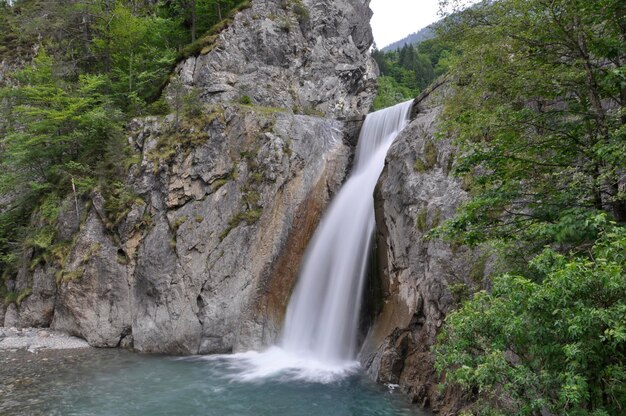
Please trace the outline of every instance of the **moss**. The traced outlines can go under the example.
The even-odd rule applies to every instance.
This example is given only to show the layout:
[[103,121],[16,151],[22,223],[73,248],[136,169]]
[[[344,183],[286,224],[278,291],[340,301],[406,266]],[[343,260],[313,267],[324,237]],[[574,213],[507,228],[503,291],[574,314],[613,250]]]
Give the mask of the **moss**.
[[102,247],[100,243],[93,243],[83,255],[81,261],[83,264],[88,262],[94,256],[99,253]]
[[308,23],[310,20],[310,13],[307,7],[303,4],[301,0],[295,0],[293,6],[293,10],[299,23],[301,24]]
[[461,187],[464,191],[468,192],[472,189],[474,182],[474,178],[472,174],[468,173],[469,174],[464,175],[462,179]]
[[427,170],[426,166],[424,162],[421,158],[418,157],[415,162],[414,167],[414,168],[417,172],[422,173],[426,171]]
[[52,244],[56,235],[56,231],[54,227],[50,225],[51,226],[40,227],[36,232],[28,241],[29,245],[34,248],[43,249],[48,249]]
[[263,182],[264,176],[262,172],[254,172],[249,175],[250,182],[254,184],[259,184]]
[[250,96],[246,95],[244,95],[239,98],[239,103],[243,105],[250,105],[252,104],[252,100]]
[[218,179],[211,183],[211,187],[213,191],[214,192],[221,188],[223,186],[231,180],[232,179],[228,177],[226,178]]
[[425,144],[423,149],[425,162],[427,169],[431,169],[437,164],[437,160],[438,156],[437,149],[435,145],[432,141],[428,140]]
[[258,204],[260,200],[260,193],[257,191],[253,190],[249,190],[243,194],[243,201],[245,202],[248,207],[256,207]]
[[417,157],[417,158],[414,164],[414,169],[418,172],[422,173],[431,169],[436,165],[438,156],[437,152],[437,148],[433,142],[429,140],[424,144],[423,153],[423,158]]
[[224,108],[221,106],[202,106],[190,105],[190,109],[187,110],[178,121],[171,124],[164,128],[163,132],[158,138],[155,147],[149,151],[148,158],[155,166],[155,174],[157,173],[161,163],[171,163],[179,152],[188,154],[197,147],[205,143],[209,138],[206,127],[216,122],[225,123],[224,118]]
[[7,306],[11,304],[16,302],[19,295],[18,293],[14,291],[11,291],[7,293],[4,298],[4,302],[5,306]]
[[280,19],[277,23],[278,28],[283,31],[289,33],[291,30],[291,24],[289,20],[287,19]]
[[446,166],[445,172],[447,175],[451,173],[453,169],[454,165],[454,160],[455,158],[454,154],[451,154],[448,159]]
[[241,212],[235,215],[229,220],[227,228],[221,233],[220,238],[222,242],[231,231],[242,223],[246,223],[248,225],[252,225],[257,222],[260,218],[262,214],[262,209],[258,208]]
[[69,282],[73,280],[77,280],[82,278],[84,274],[84,269],[79,269],[75,270],[67,271],[69,270],[64,270],[57,272],[56,277],[56,281],[57,285]]
[[290,158],[291,158],[293,151],[292,152],[291,142],[292,144],[291,139],[287,139],[284,143],[284,151],[286,155]]
[[441,222],[441,218],[442,212],[440,208],[436,208],[434,216],[432,221],[431,228],[433,228],[438,227]]
[[416,227],[419,231],[423,232],[427,231],[427,218],[428,212],[427,208],[421,208],[417,215],[416,222]]
[[177,233],[178,230],[181,225],[188,221],[188,216],[184,216],[177,218],[172,225],[172,229],[174,233]]
[[212,182],[211,182],[210,186],[213,192],[215,192],[227,183],[235,179],[235,168],[233,168],[227,175],[221,178],[217,179]]
[[26,288],[17,295],[15,302],[18,306],[29,296],[32,294],[32,289],[30,288]]
[[84,274],[84,269],[79,269],[72,271],[64,272],[63,276],[63,280],[64,282],[68,282],[73,280],[77,280],[82,278]]
[[196,215],[194,219],[195,219],[196,223],[200,223],[204,221],[204,217],[200,215]]
[[295,107],[293,112],[297,114],[301,114],[310,116],[319,117],[323,117],[325,116],[324,112],[315,108],[311,106],[306,106],[302,107]]

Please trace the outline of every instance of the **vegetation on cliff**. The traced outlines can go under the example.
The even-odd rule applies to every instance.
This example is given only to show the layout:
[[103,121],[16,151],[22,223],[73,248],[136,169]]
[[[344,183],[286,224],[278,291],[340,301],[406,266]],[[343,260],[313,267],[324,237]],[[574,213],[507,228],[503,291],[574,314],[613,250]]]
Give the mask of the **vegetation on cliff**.
[[[74,0],[61,2],[41,0],[0,0],[0,61],[3,65],[0,82],[0,275],[3,280],[15,275],[21,253],[33,249],[33,258],[52,259],[58,257],[58,247],[66,247],[68,242],[56,241],[54,226],[62,204],[71,201],[80,217],[79,197],[95,188],[104,194],[107,201],[121,201],[116,209],[125,209],[124,202],[132,199],[120,181],[125,173],[129,156],[123,132],[124,124],[133,116],[170,110],[160,95],[176,61],[196,49],[201,36],[208,32],[213,34],[225,27],[230,11],[248,4],[239,0],[137,1],[109,0]],[[4,284],[0,284],[0,296],[4,296]],[[173,103],[176,112],[181,103]]]
[[455,170],[468,186],[471,198],[454,219],[443,225],[438,232],[464,244],[493,247],[510,273],[494,278],[492,291],[479,293],[448,318],[437,351],[437,366],[445,375],[447,385],[459,385],[476,404],[467,411],[473,414],[527,414],[622,415],[626,402],[626,285],[625,254],[626,196],[626,14],[622,1],[542,0],[503,0],[483,3],[448,20],[443,27],[443,38],[456,46],[451,66],[454,84],[446,105],[443,134],[453,135],[460,150]]

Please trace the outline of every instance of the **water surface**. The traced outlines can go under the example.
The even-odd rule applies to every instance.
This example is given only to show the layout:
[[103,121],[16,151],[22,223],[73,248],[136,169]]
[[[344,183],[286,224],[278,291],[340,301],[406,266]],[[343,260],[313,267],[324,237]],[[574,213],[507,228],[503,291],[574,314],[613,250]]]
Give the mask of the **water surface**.
[[87,349],[83,350],[45,351],[34,354],[26,352],[0,352],[0,415],[15,415],[111,416],[115,415],[170,416],[214,415],[219,416],[348,416],[425,416],[426,414],[407,402],[405,397],[369,380],[357,370],[333,381],[315,382],[295,377],[287,371],[280,371],[260,377],[251,377],[246,360],[232,357],[200,357],[182,358],[135,354],[120,350]]

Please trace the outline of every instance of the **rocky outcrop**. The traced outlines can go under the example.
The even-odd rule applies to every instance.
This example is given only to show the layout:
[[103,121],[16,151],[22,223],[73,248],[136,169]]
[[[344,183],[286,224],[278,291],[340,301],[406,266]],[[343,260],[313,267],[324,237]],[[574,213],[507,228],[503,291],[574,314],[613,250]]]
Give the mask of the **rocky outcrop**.
[[129,143],[136,155],[125,184],[115,191],[113,201],[96,192],[62,208],[57,223],[57,255],[34,260],[34,253],[26,253],[20,274],[10,283],[10,292],[22,294],[9,307],[4,318],[5,326],[48,326],[87,339],[91,345],[132,347],[138,351],[184,354],[215,353],[259,347],[271,343],[277,335],[303,251],[329,199],[343,180],[350,161],[359,118],[367,112],[374,96],[375,66],[367,53],[371,42],[368,0],[312,1],[254,0],[200,55],[180,62],[165,93],[175,107],[179,96],[199,97],[192,110],[178,108],[175,115],[134,120],[128,127]]
[[378,382],[400,385],[401,389],[415,402],[439,411],[443,414],[455,414],[462,402],[451,392],[441,393],[437,388],[438,379],[434,369],[434,357],[430,350],[446,315],[470,288],[482,283],[485,261],[479,253],[428,236],[429,231],[453,215],[456,209],[467,197],[460,181],[450,175],[455,151],[448,138],[436,138],[438,119],[442,111],[441,101],[446,91],[445,85],[438,87],[416,100],[414,107],[414,120],[397,138],[387,155],[386,166],[377,185],[375,196],[379,274],[383,303],[381,310],[367,336],[359,358]]
[[197,89],[203,101],[210,103],[236,101],[245,97],[254,104],[293,109],[298,112],[323,114],[337,118],[361,114],[370,108],[372,88],[371,80],[376,70],[373,62],[367,55],[373,40],[369,24],[372,13],[368,6],[370,0],[255,0],[249,9],[237,15],[229,29],[205,47],[213,52],[189,59],[178,66],[177,72],[184,86]]

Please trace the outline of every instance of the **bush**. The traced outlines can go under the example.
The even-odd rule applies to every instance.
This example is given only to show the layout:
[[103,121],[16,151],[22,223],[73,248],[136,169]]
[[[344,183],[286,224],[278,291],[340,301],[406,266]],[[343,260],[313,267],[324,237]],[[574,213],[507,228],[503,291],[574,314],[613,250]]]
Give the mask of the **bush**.
[[543,413],[577,415],[622,415],[626,398],[626,229],[616,227],[604,233],[592,249],[592,257],[564,256],[548,249],[531,261],[531,267],[543,280],[534,281],[522,276],[503,275],[495,279],[492,292],[479,292],[459,310],[449,315],[435,349],[437,370],[445,375],[445,384],[459,386],[476,401],[471,414],[526,415]]

